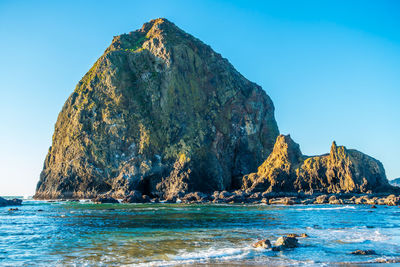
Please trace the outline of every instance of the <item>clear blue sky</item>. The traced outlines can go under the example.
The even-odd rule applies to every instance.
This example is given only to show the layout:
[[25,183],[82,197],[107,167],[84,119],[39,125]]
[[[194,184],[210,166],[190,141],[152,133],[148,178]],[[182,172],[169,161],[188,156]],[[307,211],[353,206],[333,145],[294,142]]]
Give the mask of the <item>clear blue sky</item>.
[[55,122],[63,104],[80,79],[111,42],[113,36],[140,28],[143,23],[157,17],[166,17],[183,29],[210,45],[225,57],[246,77],[262,86],[274,101],[279,128],[282,133],[289,133],[299,143],[304,154],[310,155],[328,152],[332,141],[364,152],[383,161],[389,180],[400,176],[400,1],[252,1],[140,1],[34,1],[0,0],[0,94],[0,195],[21,194],[33,194],[51,139]]

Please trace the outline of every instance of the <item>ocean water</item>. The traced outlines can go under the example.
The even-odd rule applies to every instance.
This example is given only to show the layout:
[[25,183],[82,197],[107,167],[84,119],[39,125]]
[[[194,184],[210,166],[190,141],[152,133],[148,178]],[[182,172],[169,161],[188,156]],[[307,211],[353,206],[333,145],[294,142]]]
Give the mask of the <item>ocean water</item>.
[[[381,261],[400,260],[400,208],[381,206],[375,209],[362,205],[298,205],[292,206],[236,205],[134,204],[95,204],[84,202],[53,202],[26,200],[18,211],[8,211],[9,207],[0,207],[0,266],[163,266],[186,265],[215,265],[322,266],[326,265],[361,266]],[[250,245],[258,240],[267,238],[274,242],[279,236],[290,233],[307,233],[310,238],[299,238],[300,247],[278,252],[262,249],[255,249]],[[362,256],[349,254],[356,249],[374,249],[378,255]]]

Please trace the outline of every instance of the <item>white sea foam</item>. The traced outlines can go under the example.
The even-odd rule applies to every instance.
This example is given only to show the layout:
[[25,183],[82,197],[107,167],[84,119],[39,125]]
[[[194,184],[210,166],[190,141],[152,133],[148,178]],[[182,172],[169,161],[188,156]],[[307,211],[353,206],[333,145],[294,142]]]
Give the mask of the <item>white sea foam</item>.
[[368,232],[364,230],[365,231],[354,231],[346,234],[346,236],[340,239],[342,241],[348,243],[361,243],[365,241],[370,241],[379,242],[388,240],[390,238],[387,236],[382,234],[379,230],[375,230],[374,232]]
[[375,230],[362,227],[351,227],[353,228],[333,229],[329,229],[329,231],[322,229],[308,228],[308,233],[312,236],[316,236],[320,239],[324,240],[328,242],[336,241],[344,243],[362,243],[366,241],[381,242],[385,241],[386,242],[391,238],[387,235],[383,234],[380,230]]
[[334,210],[351,209],[357,209],[353,206],[347,205],[344,206],[326,207],[312,207],[296,209],[298,211],[317,210]]
[[246,248],[210,248],[203,250],[188,252],[186,250],[182,250],[176,255],[168,255],[171,260],[165,260],[155,261],[144,263],[139,264],[134,266],[170,266],[199,263],[202,263],[215,260],[220,261],[229,261],[242,260],[248,257],[252,253],[256,251],[255,249],[244,247]]
[[[184,250],[180,251],[177,255],[169,255],[170,260],[162,260],[130,265],[128,266],[172,266],[203,263],[228,262],[245,262],[249,260],[254,263],[253,259],[259,255],[271,252],[271,250],[267,250],[260,248],[243,247],[241,248],[210,248],[203,250],[191,252]],[[314,261],[299,261],[286,258],[280,258],[272,257],[268,259],[263,258],[262,262],[259,262],[263,265],[278,266],[295,266],[299,265],[316,266]],[[319,267],[324,265],[318,264]]]

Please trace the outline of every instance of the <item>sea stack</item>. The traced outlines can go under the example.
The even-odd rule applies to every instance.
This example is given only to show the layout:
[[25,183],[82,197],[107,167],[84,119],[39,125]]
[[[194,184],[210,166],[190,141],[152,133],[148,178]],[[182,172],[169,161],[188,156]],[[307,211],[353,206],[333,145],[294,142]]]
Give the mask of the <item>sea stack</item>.
[[306,156],[302,155],[299,145],[293,141],[290,135],[278,135],[273,151],[263,164],[259,167],[257,172],[244,176],[242,189],[254,192],[258,191],[277,192],[304,192],[315,193],[319,192],[330,193],[361,193],[390,192],[395,190],[389,183],[383,166],[381,162],[356,150],[348,149],[343,146],[338,146],[333,142],[329,154],[318,156]]
[[241,188],[243,175],[256,171],[258,166],[270,155],[279,132],[274,116],[274,104],[261,87],[245,78],[225,59],[201,41],[183,31],[166,19],[156,19],[147,23],[139,30],[114,37],[111,44],[79,83],[62,108],[56,123],[51,146],[46,157],[37,188],[35,199],[71,198],[91,198],[104,193],[117,197],[128,195],[130,191],[137,190],[146,195],[161,197],[170,197],[179,192],[226,190]]

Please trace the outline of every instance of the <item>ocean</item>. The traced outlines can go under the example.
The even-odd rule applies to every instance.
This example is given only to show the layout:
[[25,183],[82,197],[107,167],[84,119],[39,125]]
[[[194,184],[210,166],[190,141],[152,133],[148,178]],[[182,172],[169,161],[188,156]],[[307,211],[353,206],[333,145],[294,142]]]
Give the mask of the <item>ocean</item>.
[[[262,266],[328,266],[332,265],[355,266],[400,260],[400,207],[379,206],[375,210],[366,205],[303,205],[285,206],[238,204],[191,204],[93,204],[86,201],[76,202],[53,202],[25,200],[18,211],[9,211],[9,207],[0,207],[0,266],[171,266],[182,265],[211,266],[215,265]],[[299,247],[280,251],[251,247],[253,243],[261,239],[270,239],[273,244],[278,237],[291,233],[306,233],[309,238],[299,238]],[[359,249],[373,249],[377,255],[353,255],[349,253]]]

